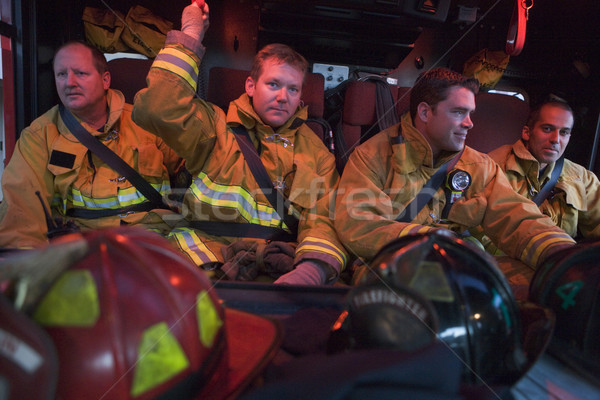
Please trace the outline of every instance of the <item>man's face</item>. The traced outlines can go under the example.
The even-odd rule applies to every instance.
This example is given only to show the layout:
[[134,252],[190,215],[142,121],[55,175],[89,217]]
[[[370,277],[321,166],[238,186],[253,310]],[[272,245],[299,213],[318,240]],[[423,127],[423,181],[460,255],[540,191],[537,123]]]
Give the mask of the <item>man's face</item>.
[[549,103],[541,108],[539,117],[532,130],[527,126],[523,127],[522,138],[531,154],[537,159],[540,164],[540,169],[544,168],[549,164],[559,159],[563,154],[568,144],[574,122],[573,114],[569,111]]
[[449,88],[447,98],[433,107],[424,102],[419,105],[417,118],[421,118],[424,123],[424,132],[421,132],[431,146],[435,159],[443,151],[455,152],[463,149],[467,135],[467,131],[474,126],[469,116],[475,109],[475,95],[469,90],[458,86]]
[[62,49],[56,54],[54,62],[54,73],[56,86],[59,97],[63,104],[71,111],[75,114],[80,116],[92,111],[100,107],[106,107],[105,98],[105,94],[110,84],[110,74],[106,72],[102,74],[98,72],[93,63],[91,51],[83,45],[75,44]]
[[255,82],[250,76],[246,82],[246,92],[252,99],[253,107],[255,111],[266,125],[277,128],[285,124],[288,120],[295,112],[300,103],[302,86],[304,77],[301,71],[285,63],[279,63],[275,60],[271,59],[265,62],[260,75]]

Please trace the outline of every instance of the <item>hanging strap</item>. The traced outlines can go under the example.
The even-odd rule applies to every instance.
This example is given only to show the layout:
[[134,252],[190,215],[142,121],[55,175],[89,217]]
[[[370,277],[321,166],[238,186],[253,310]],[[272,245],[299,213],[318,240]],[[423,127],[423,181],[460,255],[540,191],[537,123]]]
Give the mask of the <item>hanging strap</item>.
[[563,166],[564,162],[564,157],[560,157],[556,162],[550,178],[537,194],[532,200],[535,204],[539,207],[548,196],[554,187],[562,171]]
[[[70,111],[65,108],[63,104],[59,104],[59,111],[63,121],[72,134],[84,145],[91,151],[99,157],[108,165],[127,179],[132,184],[153,204],[154,208],[170,209],[162,200],[162,195],[153,187],[136,171],[115,153],[87,131],[77,120]],[[127,208],[112,211],[118,211],[117,214],[122,214]]]
[[532,0],[530,6],[525,5],[527,0],[516,0],[508,30],[505,49],[506,54],[510,56],[516,56],[520,54],[524,45],[526,34],[526,28],[529,10],[533,4]]
[[464,150],[464,146],[462,151],[454,157],[446,162],[438,169],[412,201],[406,206],[405,211],[397,217],[395,221],[408,223],[412,221],[418,214],[424,206],[428,203],[444,181],[448,172],[450,172],[460,158]]

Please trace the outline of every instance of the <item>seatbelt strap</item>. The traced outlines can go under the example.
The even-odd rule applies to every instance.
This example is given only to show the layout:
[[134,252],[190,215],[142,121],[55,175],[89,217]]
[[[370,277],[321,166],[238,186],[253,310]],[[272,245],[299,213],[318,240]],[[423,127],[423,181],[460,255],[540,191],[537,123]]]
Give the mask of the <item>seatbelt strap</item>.
[[404,212],[399,215],[395,221],[408,223],[412,221],[418,214],[424,206],[428,203],[444,181],[447,175],[457,163],[464,151],[464,146],[462,151],[442,165],[427,182],[416,196],[405,208]]
[[[280,215],[288,228],[295,234],[298,227],[298,219],[289,213],[289,202],[279,190],[275,188],[264,166],[261,161],[258,153],[252,142],[248,133],[244,126],[238,125],[230,126],[247,163],[256,181],[272,206]],[[283,213],[280,213],[278,205],[283,205],[284,208]]]
[[119,215],[125,216],[130,213],[136,212],[151,211],[152,209],[156,209],[155,205],[149,202],[142,203],[116,209],[96,209],[74,208],[67,209],[66,215],[73,218],[96,219],[110,216]]
[[564,162],[564,157],[560,157],[556,162],[550,178],[544,185],[538,193],[532,200],[535,204],[539,207],[548,196],[554,187],[562,171]]
[[162,200],[162,195],[153,187],[136,171],[115,153],[87,131],[77,120],[69,110],[65,108],[63,104],[59,104],[59,111],[63,121],[72,134],[84,145],[91,151],[99,157],[108,165],[113,169],[121,174],[143,194],[157,208],[170,209]]
[[297,240],[297,235],[276,227],[265,226],[251,223],[225,222],[214,221],[189,221],[190,226],[195,229],[199,229],[208,234],[216,236],[225,236],[251,238],[258,238],[268,240],[274,240],[292,242]]

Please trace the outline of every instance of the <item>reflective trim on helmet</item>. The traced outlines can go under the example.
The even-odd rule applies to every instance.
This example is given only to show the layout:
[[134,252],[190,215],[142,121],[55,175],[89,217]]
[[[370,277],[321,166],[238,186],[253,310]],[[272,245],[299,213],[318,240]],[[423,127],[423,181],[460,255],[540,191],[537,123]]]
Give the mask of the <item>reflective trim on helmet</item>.
[[185,53],[171,47],[166,47],[160,51],[153,63],[152,68],[156,67],[167,70],[179,76],[189,83],[192,88],[196,91],[199,71],[198,66],[192,57],[187,56]]
[[207,291],[203,290],[198,294],[196,308],[198,327],[201,343],[207,348],[212,348],[215,338],[220,331],[220,329],[223,325],[223,322],[219,315],[215,306]]
[[11,361],[16,365],[29,374],[34,374],[44,363],[44,358],[35,348],[30,346],[27,342],[7,331],[0,328],[0,359],[6,359]]
[[193,229],[189,228],[174,228],[167,236],[181,251],[188,255],[189,258],[198,266],[212,262],[219,262],[219,259],[215,255],[202,241]]
[[446,274],[441,263],[428,261],[421,261],[415,271],[414,275],[409,283],[409,287],[418,291],[428,299],[433,301],[446,302],[450,303],[455,300],[454,295]]
[[48,326],[93,326],[98,320],[100,316],[100,309],[96,284],[90,272],[86,270],[71,270],[63,273],[42,300],[34,313],[33,317],[38,323]]
[[168,326],[165,322],[161,322],[152,326],[144,331],[141,338],[138,349],[138,359],[136,363],[131,390],[132,396],[137,396],[162,384],[187,368],[190,364],[179,342],[171,332]]
[[[288,228],[282,222],[281,218],[274,208],[267,205],[258,203],[247,190],[240,186],[230,186],[217,183],[211,180],[203,171],[194,181],[190,187],[192,192],[198,201],[218,208],[235,210],[246,220],[251,223],[267,226]],[[231,213],[223,211],[223,214],[228,215]]]

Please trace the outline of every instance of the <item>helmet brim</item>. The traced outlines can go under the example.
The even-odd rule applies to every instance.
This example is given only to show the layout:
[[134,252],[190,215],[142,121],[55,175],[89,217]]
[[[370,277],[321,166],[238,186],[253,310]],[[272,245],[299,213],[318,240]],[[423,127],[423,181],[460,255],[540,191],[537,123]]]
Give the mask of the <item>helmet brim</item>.
[[236,398],[256,379],[277,353],[282,342],[282,329],[278,321],[230,308],[225,308],[225,334],[227,345],[215,372],[196,398],[201,399],[213,399],[218,400]]

